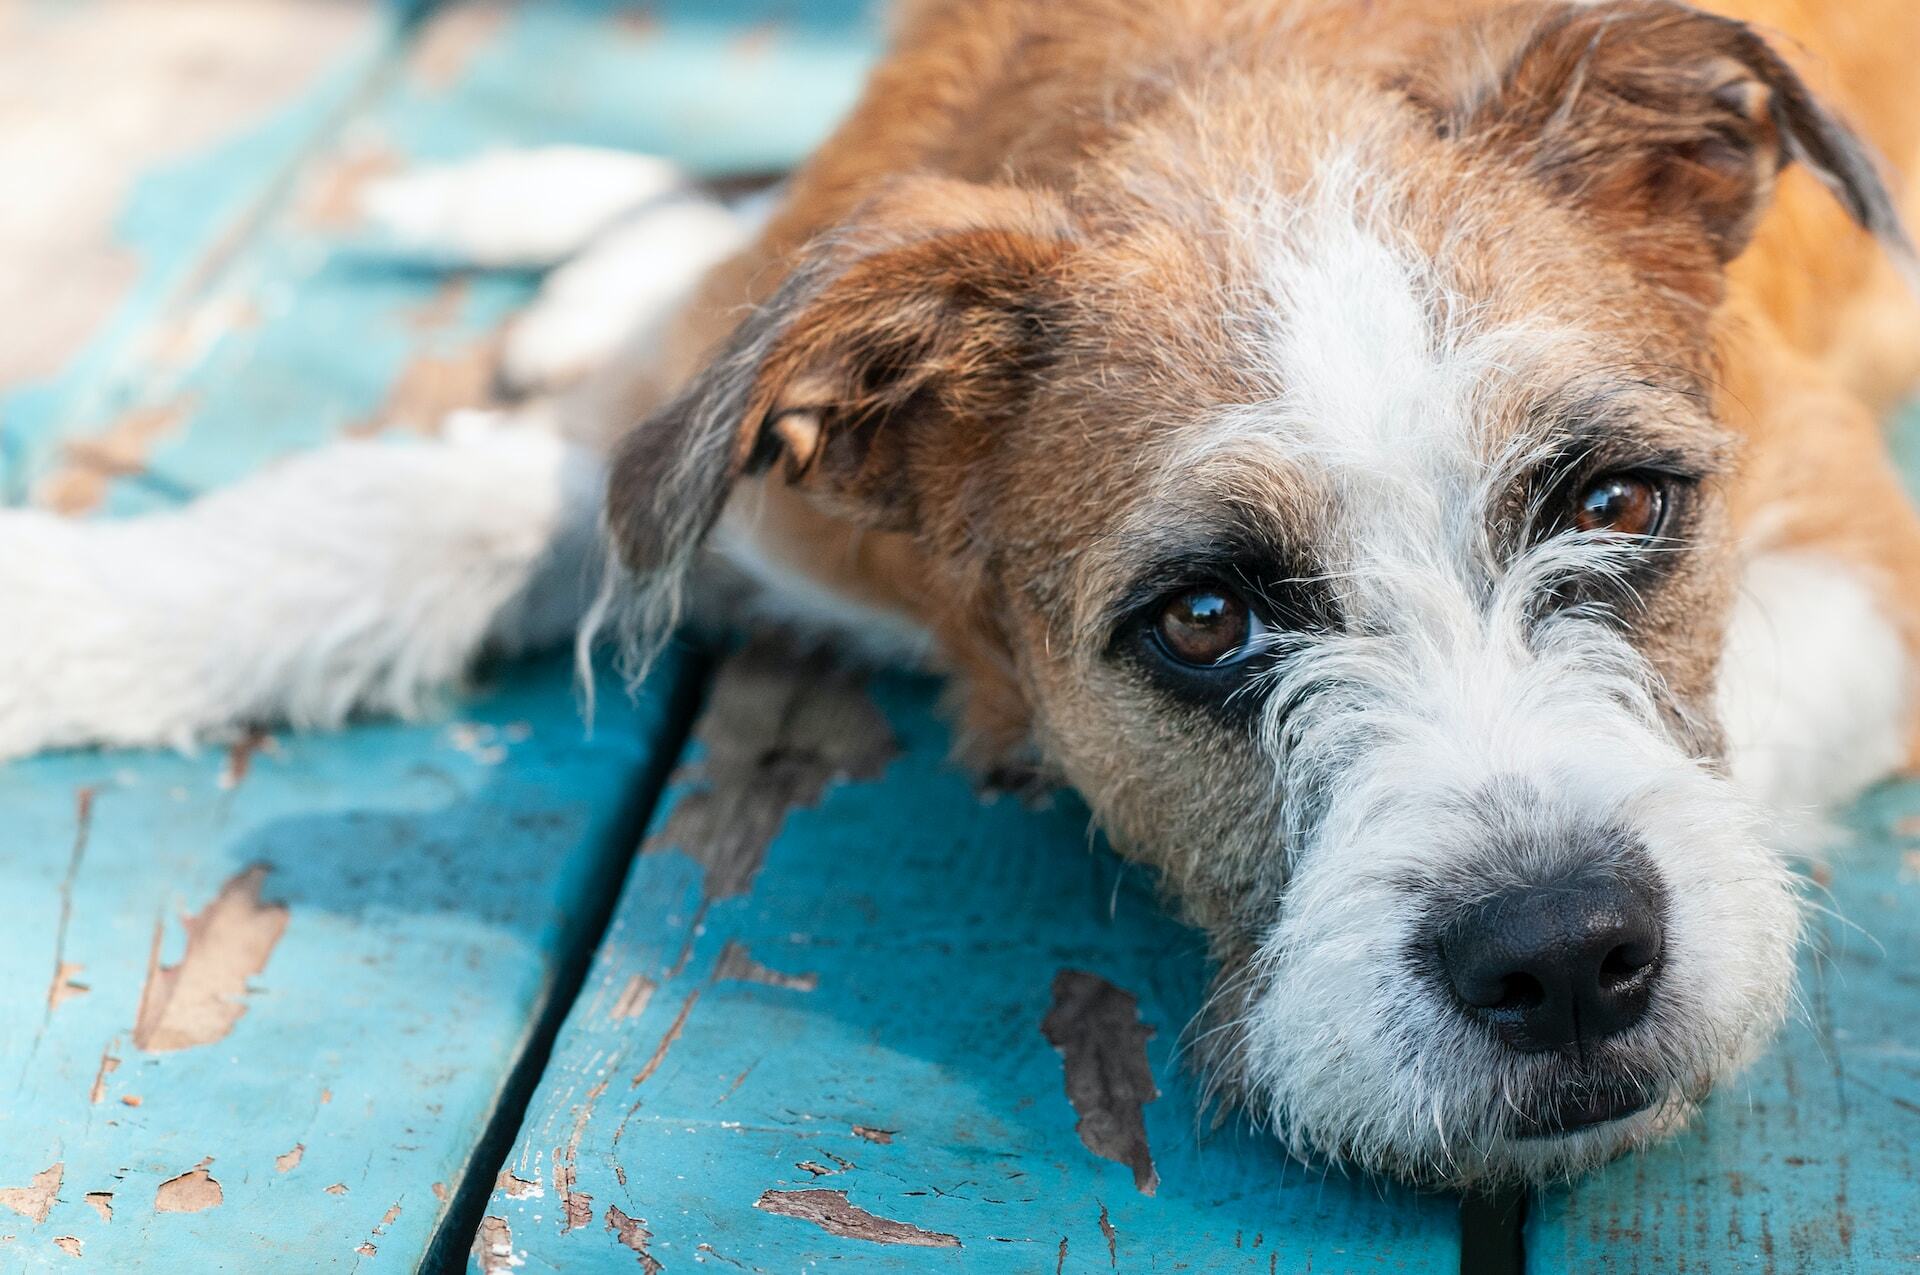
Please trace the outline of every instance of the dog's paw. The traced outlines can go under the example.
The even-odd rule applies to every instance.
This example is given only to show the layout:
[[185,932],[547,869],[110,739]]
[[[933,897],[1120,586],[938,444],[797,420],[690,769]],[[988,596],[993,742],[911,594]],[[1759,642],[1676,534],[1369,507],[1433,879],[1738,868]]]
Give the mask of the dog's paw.
[[464,163],[421,169],[372,183],[361,198],[362,213],[378,232],[401,250],[429,258],[493,268],[544,268],[565,260],[620,217],[690,185],[686,172],[667,160],[609,150],[564,146],[525,150],[488,152]]
[[622,221],[546,279],[533,305],[511,326],[501,357],[501,380],[515,393],[548,392],[573,384],[610,360],[634,333],[650,330],[669,315],[708,270],[743,245],[755,223],[716,201],[692,196],[662,201]]

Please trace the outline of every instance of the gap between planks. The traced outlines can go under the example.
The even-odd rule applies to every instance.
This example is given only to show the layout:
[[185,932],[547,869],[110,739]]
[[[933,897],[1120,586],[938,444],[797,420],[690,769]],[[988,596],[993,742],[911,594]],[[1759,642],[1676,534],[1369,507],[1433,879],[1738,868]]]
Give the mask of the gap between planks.
[[1492,1194],[1472,1193],[1462,1197],[1460,1207],[1460,1275],[1524,1275],[1524,1234],[1530,1196],[1523,1190],[1504,1190]]
[[547,1068],[556,1039],[585,982],[594,957],[608,929],[643,838],[675,768],[681,763],[705,703],[718,664],[712,652],[689,646],[680,661],[660,747],[649,757],[645,775],[635,784],[610,836],[616,847],[602,857],[585,894],[591,910],[581,917],[557,954],[549,986],[531,1016],[525,1044],[503,1079],[495,1106],[487,1118],[427,1248],[421,1272],[466,1272],[475,1236],[483,1220],[498,1175],[507,1164],[534,1093]]

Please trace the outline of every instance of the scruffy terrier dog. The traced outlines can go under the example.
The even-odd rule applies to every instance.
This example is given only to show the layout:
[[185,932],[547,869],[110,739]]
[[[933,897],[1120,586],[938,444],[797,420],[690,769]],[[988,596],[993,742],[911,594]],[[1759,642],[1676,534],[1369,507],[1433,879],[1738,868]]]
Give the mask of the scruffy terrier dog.
[[[1202,1065],[1292,1148],[1419,1180],[1539,1179],[1578,1171],[1668,1130],[1768,1040],[1789,1001],[1799,912],[1784,816],[1838,800],[1914,758],[1911,664],[1920,643],[1920,534],[1875,422],[1920,371],[1910,249],[1877,164],[1920,161],[1920,6],[1909,0],[1722,0],[1714,14],[1669,0],[916,0],[856,112],[795,176],[756,235],[552,411],[411,448],[343,443],[160,519],[86,526],[9,513],[7,582],[38,622],[0,636],[0,753],[78,742],[178,742],[254,717],[328,722],[355,708],[404,709],[487,647],[554,640],[589,601],[569,587],[602,521],[623,571],[593,609],[645,650],[690,605],[752,585],[749,610],[947,669],[969,760],[1071,782],[1123,852],[1157,868],[1220,962]],[[650,179],[615,158],[549,154],[536,198],[492,200],[488,165],[400,181],[373,200],[391,226],[498,260],[576,247]],[[611,307],[741,233],[738,214],[671,201],[682,239],[642,216],[565,269],[576,305]],[[551,308],[521,346],[530,366],[583,363]]]

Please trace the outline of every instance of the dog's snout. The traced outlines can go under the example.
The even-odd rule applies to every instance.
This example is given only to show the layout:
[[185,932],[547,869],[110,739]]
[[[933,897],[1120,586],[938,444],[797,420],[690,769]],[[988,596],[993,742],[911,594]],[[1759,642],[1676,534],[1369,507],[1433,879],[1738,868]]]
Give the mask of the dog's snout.
[[1654,892],[1618,875],[1597,873],[1509,890],[1468,909],[1442,931],[1438,944],[1444,973],[1468,1014],[1492,1026],[1514,1049],[1536,1053],[1596,1042],[1627,1030],[1643,1016],[1658,972],[1663,943],[1659,901]]

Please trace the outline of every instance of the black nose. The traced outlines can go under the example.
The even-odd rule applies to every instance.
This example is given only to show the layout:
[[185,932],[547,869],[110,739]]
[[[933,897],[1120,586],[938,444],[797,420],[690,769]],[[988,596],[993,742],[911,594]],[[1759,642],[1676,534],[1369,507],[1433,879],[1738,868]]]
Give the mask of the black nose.
[[1533,1052],[1597,1042],[1629,1028],[1642,1017],[1657,975],[1663,940],[1658,890],[1614,871],[1592,870],[1550,883],[1515,888],[1474,906],[1442,930],[1438,946],[1446,976],[1469,1014],[1495,1028],[1513,1048]]

